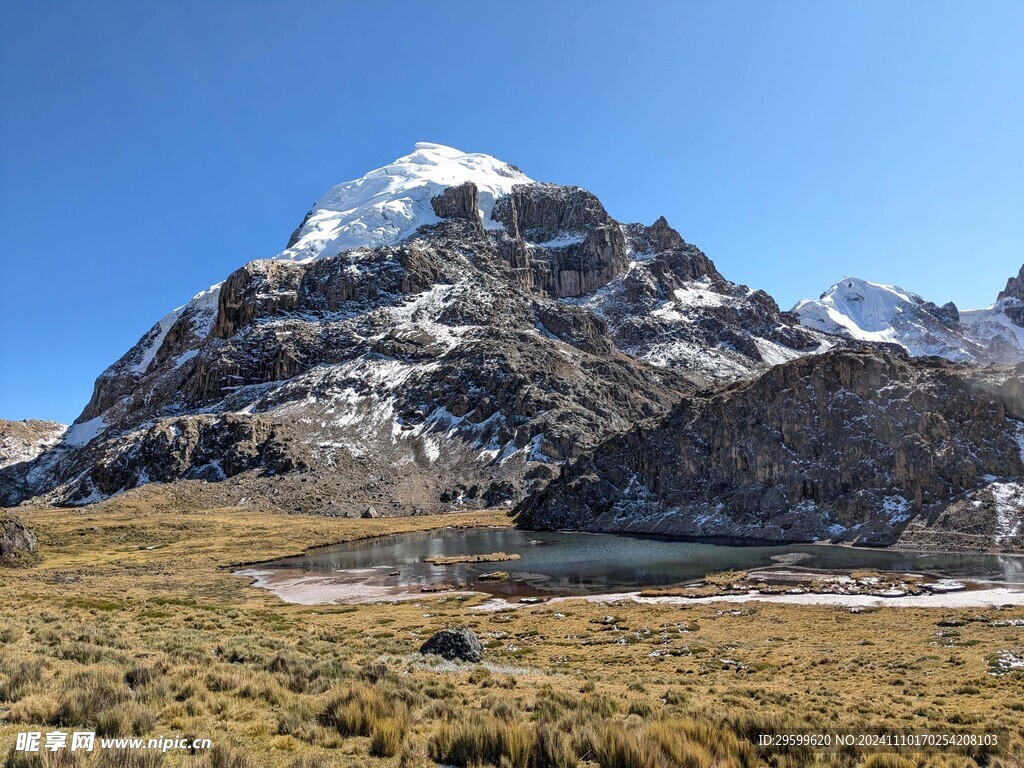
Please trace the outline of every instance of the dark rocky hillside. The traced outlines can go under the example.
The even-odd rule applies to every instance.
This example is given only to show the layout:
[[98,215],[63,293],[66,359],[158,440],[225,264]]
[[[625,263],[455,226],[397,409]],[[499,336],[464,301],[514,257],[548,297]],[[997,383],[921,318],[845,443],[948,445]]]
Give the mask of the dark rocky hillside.
[[[520,526],[541,529],[563,528],[782,541],[836,540],[868,545],[892,545],[909,525],[917,542],[926,542],[929,528],[946,532],[969,531],[966,546],[1017,548],[1024,546],[1017,482],[1024,473],[1021,452],[1024,386],[1019,368],[972,369],[935,358],[913,359],[891,347],[832,352],[779,365],[759,378],[680,402],[666,418],[653,420],[607,441],[592,453],[568,465],[559,479],[520,506]],[[962,508],[966,503],[978,512],[968,526]]]

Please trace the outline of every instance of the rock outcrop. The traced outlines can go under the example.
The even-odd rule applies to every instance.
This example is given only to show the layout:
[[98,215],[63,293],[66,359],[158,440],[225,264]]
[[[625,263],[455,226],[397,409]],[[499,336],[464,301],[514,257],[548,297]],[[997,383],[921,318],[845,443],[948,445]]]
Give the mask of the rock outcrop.
[[[966,492],[988,488],[999,479],[1024,476],[1020,438],[1024,424],[1024,384],[1018,369],[972,369],[931,358],[915,359],[885,347],[831,352],[782,364],[756,379],[679,403],[669,415],[612,438],[592,453],[565,467],[561,477],[519,507],[519,525],[533,529],[580,529],[787,542],[827,539],[874,545],[893,544],[911,519],[926,528]],[[1000,524],[987,531],[989,546],[1000,547],[999,537],[1019,524],[1023,505],[1005,510]]]
[[444,219],[453,218],[466,220],[471,222],[482,232],[483,227],[482,216],[480,211],[479,192],[475,184],[470,181],[459,185],[446,188],[442,193],[432,198],[431,203],[433,210],[438,217]]
[[546,184],[519,185],[496,203],[492,216],[505,227],[505,236],[499,244],[512,266],[526,268],[520,277],[525,288],[537,290],[540,295],[555,298],[576,297],[596,291],[627,269],[627,246],[620,225],[611,218],[595,196],[583,189]]
[[0,517],[0,566],[20,566],[32,564],[38,558],[37,549],[37,539],[33,532],[24,526],[20,521],[10,518]]
[[1017,275],[1009,278],[1005,287],[998,295],[997,301],[1002,301],[1006,299],[1013,299],[1024,302],[1024,265]]
[[429,638],[420,648],[420,653],[424,655],[436,655],[448,660],[475,663],[480,662],[483,654],[483,647],[473,630],[467,627],[456,629],[448,629],[439,631]]
[[997,297],[997,306],[1001,305],[1005,314],[1015,326],[1024,329],[1024,265],[1017,276],[1009,278],[1005,288]]
[[147,482],[170,482],[181,479],[191,480],[220,481],[253,469],[265,477],[308,469],[301,452],[296,450],[292,439],[270,421],[257,416],[230,413],[217,415],[192,415],[161,419],[107,440],[85,446],[78,455],[79,466],[85,466],[84,472],[77,472],[73,478],[75,490],[67,500],[74,504],[90,503],[139,485],[140,477]]

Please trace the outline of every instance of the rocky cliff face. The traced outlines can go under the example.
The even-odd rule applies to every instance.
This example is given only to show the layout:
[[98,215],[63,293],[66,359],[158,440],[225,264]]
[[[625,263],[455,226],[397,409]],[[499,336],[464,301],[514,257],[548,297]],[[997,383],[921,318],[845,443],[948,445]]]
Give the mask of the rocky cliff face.
[[1005,287],[999,294],[996,301],[1012,300],[1024,302],[1024,265],[1017,275],[1009,278]]
[[31,564],[37,559],[37,543],[36,536],[18,520],[6,517],[0,517],[0,566],[14,567]]
[[55,502],[83,504],[141,484],[187,479],[235,483],[239,495],[272,494],[293,509],[331,514],[359,513],[368,503],[389,514],[511,503],[545,486],[563,461],[575,458],[638,421],[663,414],[683,396],[721,381],[732,381],[765,371],[774,363],[828,347],[825,336],[802,328],[766,295],[732,284],[662,219],[650,227],[616,222],[593,195],[579,188],[537,183],[496,159],[422,144],[413,155],[332,190],[314,206],[278,257],[248,263],[162,320],[97,380],[92,399],[58,446],[2,482],[8,504],[39,493]]
[[710,383],[721,384],[756,375],[779,363],[847,344],[844,340],[806,329],[790,313],[783,313],[768,294],[726,281],[703,251],[684,241],[662,218],[650,227],[631,225],[625,227],[628,263],[624,271],[587,296],[564,300],[605,320],[617,348],[650,364],[696,373]]
[[1002,487],[1015,487],[1024,472],[1021,453],[1024,412],[1024,383],[1019,369],[971,369],[931,359],[915,360],[889,348],[842,350],[781,364],[755,380],[681,402],[667,416],[610,439],[591,454],[567,466],[558,480],[520,506],[520,525],[529,528],[564,528],[783,541],[835,540],[870,545],[891,545],[911,523],[919,540],[929,528],[964,529],[948,523],[952,505],[988,501],[987,529],[971,544],[1019,549],[1023,504]]

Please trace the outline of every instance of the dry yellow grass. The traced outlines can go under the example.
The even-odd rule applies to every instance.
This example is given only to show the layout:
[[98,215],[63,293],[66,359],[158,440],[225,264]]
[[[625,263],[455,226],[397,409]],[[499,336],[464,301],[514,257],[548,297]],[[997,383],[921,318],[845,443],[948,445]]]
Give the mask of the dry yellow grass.
[[[508,525],[510,520],[498,512],[392,519],[359,520],[296,516],[255,508],[185,509],[155,488],[83,510],[19,510],[39,536],[43,561],[32,568],[0,571],[0,765],[20,730],[91,724],[111,733],[209,736],[219,748],[216,755],[169,754],[158,762],[122,765],[267,766],[427,766],[431,757],[541,768],[582,763],[606,767],[690,765],[768,765],[769,754],[755,751],[744,737],[763,729],[873,725],[922,729],[1006,729],[1020,750],[1024,717],[1020,675],[990,676],[985,657],[1006,649],[1021,651],[1020,628],[992,626],[992,619],[1024,618],[1024,611],[887,609],[857,614],[829,606],[595,604],[579,601],[493,613],[472,611],[479,598],[431,597],[399,604],[307,607],[287,604],[230,572],[229,567],[301,552],[309,547],[362,537],[448,525]],[[424,661],[415,651],[430,634],[444,626],[471,625],[485,643],[487,666],[469,667]],[[859,765],[864,758],[815,757],[823,765]],[[795,752],[776,765],[807,765],[813,753]],[[976,764],[934,758],[927,766]],[[1021,765],[1018,759],[990,765]]]

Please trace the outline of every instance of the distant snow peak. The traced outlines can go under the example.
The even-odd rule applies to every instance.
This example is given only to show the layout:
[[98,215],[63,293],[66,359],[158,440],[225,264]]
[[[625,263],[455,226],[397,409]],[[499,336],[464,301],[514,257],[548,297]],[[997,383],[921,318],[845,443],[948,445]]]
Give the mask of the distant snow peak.
[[893,323],[896,316],[908,309],[925,303],[922,298],[894,286],[876,283],[853,277],[844,277],[816,300],[802,300],[791,310],[799,316],[803,325],[834,334],[848,335],[859,340],[883,342],[897,342]]
[[1024,328],[1017,324],[1021,317],[1022,301],[1011,297],[1001,297],[991,308],[962,312],[961,319],[965,334],[976,343],[990,350],[990,357],[997,360],[1017,362],[1024,359]]
[[937,355],[956,362],[969,362],[977,364],[1024,362],[1024,266],[1020,274],[1010,279],[994,304],[985,309],[960,312],[951,302],[941,307],[901,288],[849,277],[843,278],[816,300],[800,300],[792,311],[806,327],[867,342],[887,342],[899,344],[911,355]]
[[792,311],[805,327],[866,342],[899,344],[913,355],[936,355],[955,361],[974,360],[981,351],[976,343],[965,337],[956,306],[950,303],[941,307],[897,286],[872,282],[854,277],[844,277],[816,300],[805,299],[798,302]]
[[421,142],[415,145],[413,152],[369,173],[358,179],[337,185],[319,199],[295,235],[289,247],[275,258],[299,261],[333,256],[345,250],[361,246],[375,247],[394,244],[408,237],[420,227],[439,222],[430,201],[446,188],[472,182],[478,189],[480,214],[485,226],[493,228],[501,226],[490,219],[497,198],[509,194],[515,185],[535,183],[516,167],[485,154],[464,152],[440,144]]

